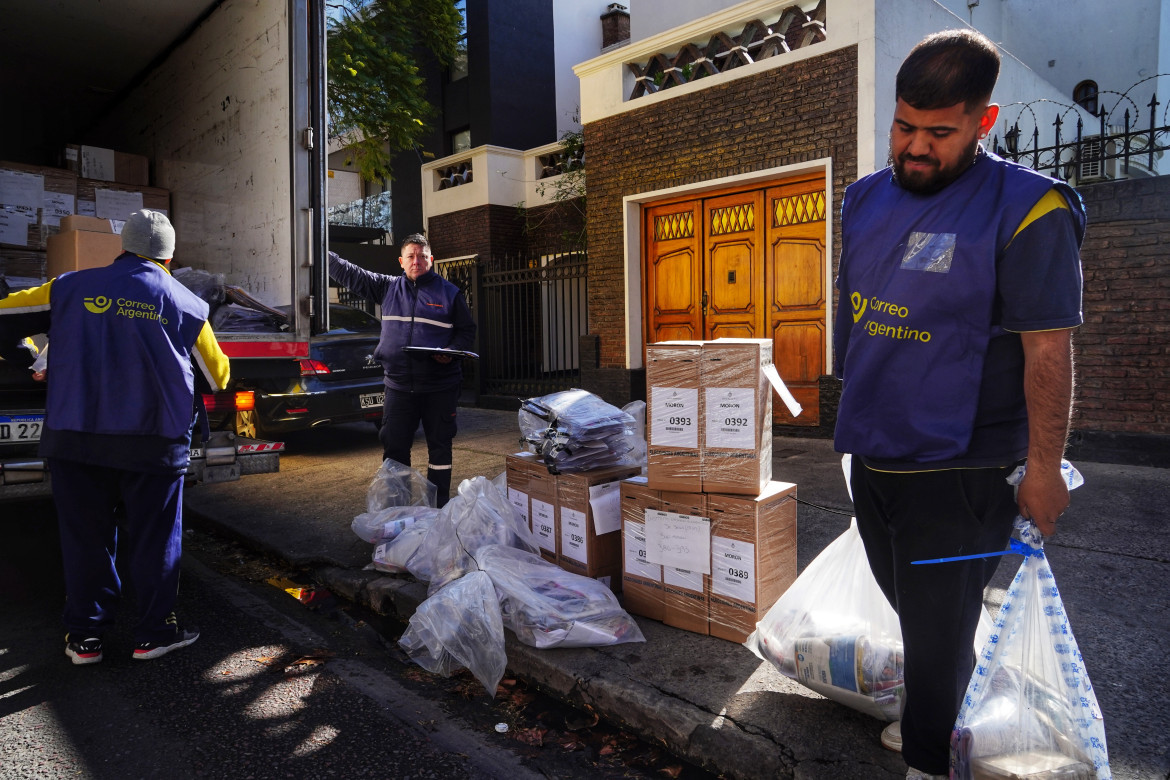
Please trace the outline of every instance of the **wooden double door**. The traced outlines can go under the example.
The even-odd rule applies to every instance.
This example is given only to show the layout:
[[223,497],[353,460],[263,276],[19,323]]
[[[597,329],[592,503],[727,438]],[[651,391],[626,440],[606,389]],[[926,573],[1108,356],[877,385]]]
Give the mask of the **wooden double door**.
[[774,403],[774,421],[779,424],[816,426],[819,422],[819,378],[825,371],[826,339],[826,191],[823,177],[800,177],[749,190],[710,193],[701,198],[655,203],[644,209],[643,244],[646,343],[670,340],[712,339],[726,337],[773,339],[774,359],[780,375],[805,410],[794,420],[781,402]]

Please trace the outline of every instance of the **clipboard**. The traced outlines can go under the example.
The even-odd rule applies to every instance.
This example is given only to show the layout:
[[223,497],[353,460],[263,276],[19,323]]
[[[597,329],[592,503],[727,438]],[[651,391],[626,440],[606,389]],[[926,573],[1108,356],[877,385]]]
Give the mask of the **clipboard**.
[[455,358],[462,358],[479,359],[479,354],[466,350],[462,350],[447,348],[439,348],[416,346],[404,346],[402,350],[408,353],[422,355],[446,355]]

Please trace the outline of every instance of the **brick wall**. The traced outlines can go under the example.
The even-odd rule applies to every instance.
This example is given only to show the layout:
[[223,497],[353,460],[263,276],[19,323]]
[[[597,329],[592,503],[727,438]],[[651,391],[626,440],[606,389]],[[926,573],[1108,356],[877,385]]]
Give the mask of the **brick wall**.
[[429,221],[429,238],[435,258],[442,259],[477,254],[483,259],[504,254],[514,255],[522,251],[543,252],[566,251],[564,236],[579,234],[583,227],[583,201],[572,203],[555,203],[523,210],[513,206],[486,205],[431,217]]
[[[834,214],[839,213],[844,186],[856,178],[857,51],[854,46],[755,75],[585,125],[585,144],[588,151],[589,325],[591,334],[598,336],[598,368],[616,370],[625,368],[623,196],[823,158],[833,158]],[[839,257],[839,227],[834,223],[834,267]]]
[[1079,433],[1170,436],[1170,176],[1150,179],[1102,183],[1079,188],[1087,208],[1089,225],[1082,251],[1084,274],[1084,323],[1075,336],[1077,363],[1077,398],[1072,427]]

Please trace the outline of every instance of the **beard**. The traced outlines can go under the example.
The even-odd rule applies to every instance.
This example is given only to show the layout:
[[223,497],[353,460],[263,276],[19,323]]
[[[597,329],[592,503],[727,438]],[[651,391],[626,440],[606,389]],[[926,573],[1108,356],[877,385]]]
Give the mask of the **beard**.
[[[979,138],[974,138],[966,149],[965,148],[955,164],[947,166],[940,163],[937,159],[930,157],[914,157],[903,153],[895,160],[891,152],[889,163],[892,167],[895,180],[903,189],[913,193],[925,195],[938,192],[958,178],[974,161],[979,149]],[[906,171],[906,162],[926,163],[933,167],[933,171]]]

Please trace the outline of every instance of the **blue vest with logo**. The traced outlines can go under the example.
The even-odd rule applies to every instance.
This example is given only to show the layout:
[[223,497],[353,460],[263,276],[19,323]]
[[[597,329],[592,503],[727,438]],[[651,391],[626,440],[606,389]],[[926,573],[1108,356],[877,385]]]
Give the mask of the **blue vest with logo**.
[[158,263],[124,252],[109,266],[64,274],[54,280],[50,295],[52,319],[49,356],[46,425],[40,451],[46,456],[161,473],[181,472],[187,465],[194,396],[192,349],[208,315],[208,305],[170,276]]
[[1075,193],[1060,182],[987,153],[980,153],[973,165],[937,194],[919,195],[900,188],[887,168],[860,179],[846,190],[843,208],[843,245],[838,282],[840,297],[834,336],[836,374],[844,380],[835,435],[836,449],[876,460],[929,464],[961,459],[967,451],[976,414],[989,338],[1003,332],[993,320],[996,294],[997,260],[1033,206],[1053,186],[1063,188],[1069,203],[1079,203]]

